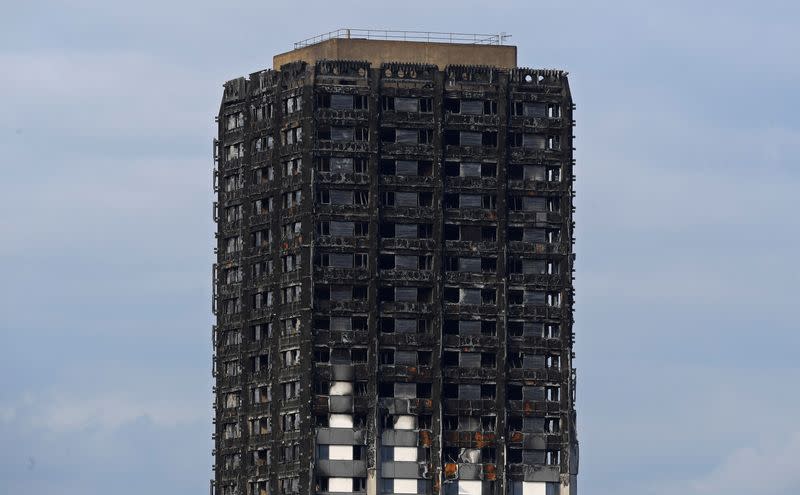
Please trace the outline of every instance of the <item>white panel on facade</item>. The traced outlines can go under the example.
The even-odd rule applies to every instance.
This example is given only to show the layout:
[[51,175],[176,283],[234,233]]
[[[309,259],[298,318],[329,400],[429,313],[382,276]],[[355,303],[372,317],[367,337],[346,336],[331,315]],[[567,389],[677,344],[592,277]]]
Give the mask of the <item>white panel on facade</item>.
[[394,418],[393,428],[400,430],[412,430],[416,429],[416,416],[408,415],[395,415]]
[[334,428],[353,428],[353,418],[351,414],[330,414],[329,421],[329,427]]
[[394,479],[393,488],[393,492],[396,494],[417,494],[418,484],[416,479]]
[[329,395],[334,396],[349,396],[353,395],[353,386],[352,382],[347,382],[337,381],[335,382],[331,382]]
[[400,447],[394,446],[393,461],[412,461],[416,463],[418,454],[418,447]]
[[343,492],[348,492],[348,493],[353,491],[353,483],[352,478],[344,478],[332,477],[328,479],[328,492],[336,493]]
[[328,459],[333,460],[353,460],[353,445],[328,445],[329,453]]
[[481,495],[482,491],[482,481],[478,480],[458,480],[458,495]]
[[523,486],[522,495],[547,495],[547,483],[543,482],[523,482]]

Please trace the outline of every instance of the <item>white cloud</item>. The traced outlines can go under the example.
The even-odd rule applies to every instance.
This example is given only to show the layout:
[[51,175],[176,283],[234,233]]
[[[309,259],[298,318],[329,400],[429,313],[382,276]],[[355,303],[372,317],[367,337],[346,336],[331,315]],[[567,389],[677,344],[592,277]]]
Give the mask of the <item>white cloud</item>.
[[[736,448],[722,459],[710,470],[697,478],[671,483],[654,492],[660,495],[673,495],[677,493],[684,495],[794,495],[800,492],[800,470],[797,465],[800,454],[800,431],[787,432],[780,441],[746,445]],[[764,428],[771,427],[765,423]]]
[[171,400],[142,396],[137,394],[118,392],[109,392],[91,396],[67,395],[56,393],[39,393],[34,396],[28,395],[16,403],[0,406],[0,422],[35,429],[42,429],[56,433],[66,433],[87,430],[102,432],[112,432],[125,425],[144,419],[159,427],[171,427],[208,421],[212,412],[206,403],[194,403],[183,398]]

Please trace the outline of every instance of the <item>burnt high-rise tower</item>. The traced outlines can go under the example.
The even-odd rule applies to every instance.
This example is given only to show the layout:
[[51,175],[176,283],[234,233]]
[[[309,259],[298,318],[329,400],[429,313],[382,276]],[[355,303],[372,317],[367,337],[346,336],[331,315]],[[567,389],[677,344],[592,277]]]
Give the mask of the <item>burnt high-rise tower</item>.
[[380,37],[404,36],[404,41],[370,39],[370,34],[346,30],[298,44],[295,50],[274,57],[273,68],[226,82],[218,118],[219,136],[215,144],[217,259],[215,267],[215,473],[212,485],[215,495],[318,494],[575,495],[578,458],[574,409],[575,375],[572,364],[573,222],[572,100],[564,71],[516,68],[516,47],[502,45],[502,37],[380,32]]

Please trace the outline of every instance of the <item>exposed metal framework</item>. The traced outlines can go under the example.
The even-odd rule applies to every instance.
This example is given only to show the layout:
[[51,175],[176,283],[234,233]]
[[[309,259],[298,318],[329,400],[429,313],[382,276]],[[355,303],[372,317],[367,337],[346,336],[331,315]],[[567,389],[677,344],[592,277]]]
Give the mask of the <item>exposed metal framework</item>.
[[293,63],[226,82],[218,120],[214,176],[218,199],[214,206],[218,243],[214,277],[215,473],[211,491],[217,495],[410,493],[431,494],[575,495],[577,467],[573,354],[573,220],[572,101],[565,72],[520,68],[508,71],[485,67],[387,64],[375,68],[364,62],[320,61],[315,64]]
[[369,29],[342,28],[311,37],[294,43],[295,49],[319,43],[327,40],[340,38],[349,39],[355,38],[362,39],[408,41],[446,43],[458,43],[481,44],[502,45],[511,35],[505,33],[495,34],[462,33],[442,32],[414,31]]

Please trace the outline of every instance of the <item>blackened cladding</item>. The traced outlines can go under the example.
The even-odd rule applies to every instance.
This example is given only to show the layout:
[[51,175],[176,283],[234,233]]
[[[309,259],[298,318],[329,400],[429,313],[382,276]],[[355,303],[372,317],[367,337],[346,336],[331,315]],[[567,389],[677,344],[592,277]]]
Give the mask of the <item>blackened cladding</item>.
[[300,62],[228,82],[223,93],[215,151],[217,241],[214,288],[215,472],[212,488],[216,494],[363,493],[487,494],[576,493],[577,455],[574,402],[573,335],[573,214],[572,102],[565,72],[462,66],[438,67],[400,63],[373,67],[357,61],[322,61],[313,66]]

